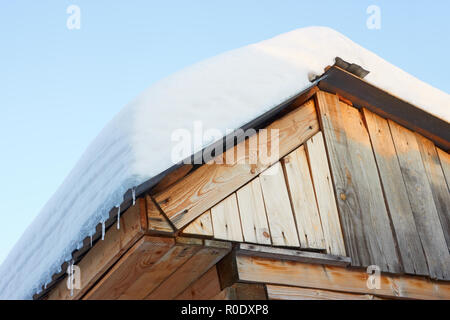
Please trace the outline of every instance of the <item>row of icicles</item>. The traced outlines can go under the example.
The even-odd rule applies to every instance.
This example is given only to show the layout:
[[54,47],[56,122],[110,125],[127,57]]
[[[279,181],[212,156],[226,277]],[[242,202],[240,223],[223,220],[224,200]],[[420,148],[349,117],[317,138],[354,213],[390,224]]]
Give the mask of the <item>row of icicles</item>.
[[[71,282],[70,289],[70,295],[73,296],[73,283],[72,285],[73,280],[74,260],[72,259],[68,267],[68,274],[69,278],[68,280],[70,284]],[[117,229],[120,229],[120,220],[121,208],[119,203],[118,207],[117,216]],[[105,224],[106,220],[104,220],[100,223],[102,223],[102,233],[101,240],[105,240]],[[136,193],[134,187],[132,190],[132,205],[134,206],[136,203]],[[93,235],[90,235],[90,245],[92,248],[92,240]],[[47,285],[48,284],[45,284],[45,290]]]
[[[117,213],[117,229],[120,229],[120,219],[121,209],[120,204],[116,207],[118,208]],[[134,206],[136,202],[136,193],[134,187],[132,190],[132,206]],[[106,220],[104,220],[100,223],[102,223],[102,235],[101,240],[104,240],[105,236],[105,224]],[[90,244],[92,248],[92,234],[90,237],[91,242]]]

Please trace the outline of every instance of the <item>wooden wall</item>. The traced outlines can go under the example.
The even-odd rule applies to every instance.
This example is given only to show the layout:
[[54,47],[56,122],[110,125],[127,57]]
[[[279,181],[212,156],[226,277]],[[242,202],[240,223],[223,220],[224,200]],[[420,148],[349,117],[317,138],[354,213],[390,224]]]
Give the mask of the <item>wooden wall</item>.
[[218,239],[267,245],[322,250],[335,255],[345,255],[345,248],[332,186],[322,134],[319,132],[293,151],[268,168],[252,180],[201,215],[182,232],[186,235],[196,235],[211,236]]
[[317,97],[319,116],[325,140],[347,250],[354,266],[378,265],[386,272],[428,275],[432,278],[450,280],[449,234],[450,194],[445,175],[447,154],[435,147],[431,141],[389,120],[384,119],[365,109],[360,110],[340,101],[336,95],[318,91]]
[[[294,141],[289,149],[284,150],[280,159],[251,177],[248,182],[236,189],[228,189],[230,194],[223,192],[224,188],[215,180],[217,192],[222,191],[221,196],[225,198],[216,203],[183,229],[183,234],[210,237],[222,240],[286,247],[319,250],[335,255],[346,255],[331,179],[322,133],[320,131],[301,140]],[[240,175],[243,164],[232,170],[227,166],[228,180]],[[306,127],[316,126],[317,120],[315,115],[299,124]],[[309,100],[300,110],[315,108],[314,100]],[[281,120],[290,126],[295,117],[290,114]],[[207,175],[203,175],[203,179],[208,181],[213,180]],[[288,135],[280,138],[285,139],[293,140]],[[188,184],[183,179],[179,184]],[[298,123],[295,129],[300,131]],[[162,198],[160,194],[155,199]],[[194,198],[195,194],[188,198]]]
[[[183,230],[184,235],[211,237],[224,240],[322,251],[330,254],[351,257],[353,267],[363,267],[376,264],[384,272],[423,275],[436,279],[450,280],[450,259],[449,254],[450,196],[448,182],[449,154],[437,148],[429,140],[363,108],[358,109],[341,100],[335,95],[319,91],[314,98],[320,130],[304,140],[268,167],[263,168],[238,188],[221,193],[223,199],[208,208]],[[311,101],[299,108],[309,108]]]

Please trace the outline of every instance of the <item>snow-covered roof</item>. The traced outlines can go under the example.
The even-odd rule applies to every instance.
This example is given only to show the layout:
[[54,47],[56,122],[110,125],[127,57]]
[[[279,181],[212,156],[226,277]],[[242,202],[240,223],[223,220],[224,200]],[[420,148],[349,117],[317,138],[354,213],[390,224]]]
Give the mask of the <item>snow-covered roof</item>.
[[[193,129],[193,121],[203,121],[204,129],[213,128],[219,129],[225,134],[227,129],[238,128],[310,86],[309,77],[323,73],[325,67],[334,63],[335,56],[357,64],[370,71],[366,81],[446,121],[450,122],[450,96],[399,69],[335,31],[324,27],[310,27],[292,31],[271,39],[230,51],[188,67],[158,82],[142,93],[139,97],[123,108],[101,132],[88,148],[72,171],[20,239],[0,268],[0,299],[30,298],[45,284],[50,282],[53,274],[60,271],[62,263],[70,260],[72,251],[80,248],[85,237],[93,234],[98,223],[107,219],[110,209],[121,204],[125,192],[158,174],[174,164],[171,160],[172,132],[178,128]],[[197,145],[192,152],[197,152],[212,141],[204,141],[203,145]]]

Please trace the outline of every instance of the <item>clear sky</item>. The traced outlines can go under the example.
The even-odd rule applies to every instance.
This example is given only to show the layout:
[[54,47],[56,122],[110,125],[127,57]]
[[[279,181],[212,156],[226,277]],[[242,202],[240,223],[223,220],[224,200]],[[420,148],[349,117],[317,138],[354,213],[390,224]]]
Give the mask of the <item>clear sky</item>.
[[[417,0],[371,1],[359,0],[325,1],[281,0],[275,1],[253,0],[130,1],[72,0],[13,1],[2,0],[0,4],[0,180],[0,263],[4,259],[11,248],[69,172],[90,142],[110,119],[126,104],[152,83],[186,66],[211,56],[305,26],[320,25],[331,27],[413,75],[450,94],[449,60],[450,52],[450,0],[421,1]],[[377,5],[381,10],[381,30],[369,30],[366,25],[367,15],[366,10],[369,5]],[[81,29],[69,30],[66,25],[68,5],[78,5],[81,11]]]

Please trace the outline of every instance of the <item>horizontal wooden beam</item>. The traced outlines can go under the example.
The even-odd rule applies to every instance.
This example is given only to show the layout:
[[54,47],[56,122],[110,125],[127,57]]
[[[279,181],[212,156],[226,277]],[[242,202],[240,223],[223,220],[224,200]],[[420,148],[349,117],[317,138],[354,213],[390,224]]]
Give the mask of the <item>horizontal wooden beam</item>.
[[351,261],[349,257],[338,256],[315,252],[302,251],[289,249],[279,248],[249,244],[241,243],[237,245],[237,254],[241,255],[262,257],[288,261],[295,261],[316,264],[323,264],[339,266],[346,266],[350,265]]
[[267,295],[270,300],[382,300],[378,297],[370,294],[359,294],[342,292],[318,289],[314,289],[297,287],[293,287],[273,285],[267,285]]
[[319,82],[318,85],[320,89],[328,92],[335,93],[351,101],[356,107],[364,107],[381,116],[392,120],[402,125],[407,128],[417,132],[430,139],[438,146],[447,151],[450,151],[450,124],[443,120],[430,114],[415,106],[394,96],[393,95],[374,86],[350,73],[343,70],[338,67],[334,66],[329,68]]
[[240,255],[236,254],[236,265],[238,281],[302,287],[354,293],[369,294],[386,297],[398,298],[421,299],[450,299],[450,283],[443,281],[433,281],[427,278],[416,276],[396,276],[382,273],[380,276],[380,285],[379,289],[369,289],[367,283],[369,275],[363,270],[351,269],[335,266],[321,265],[279,260],[253,256]]

